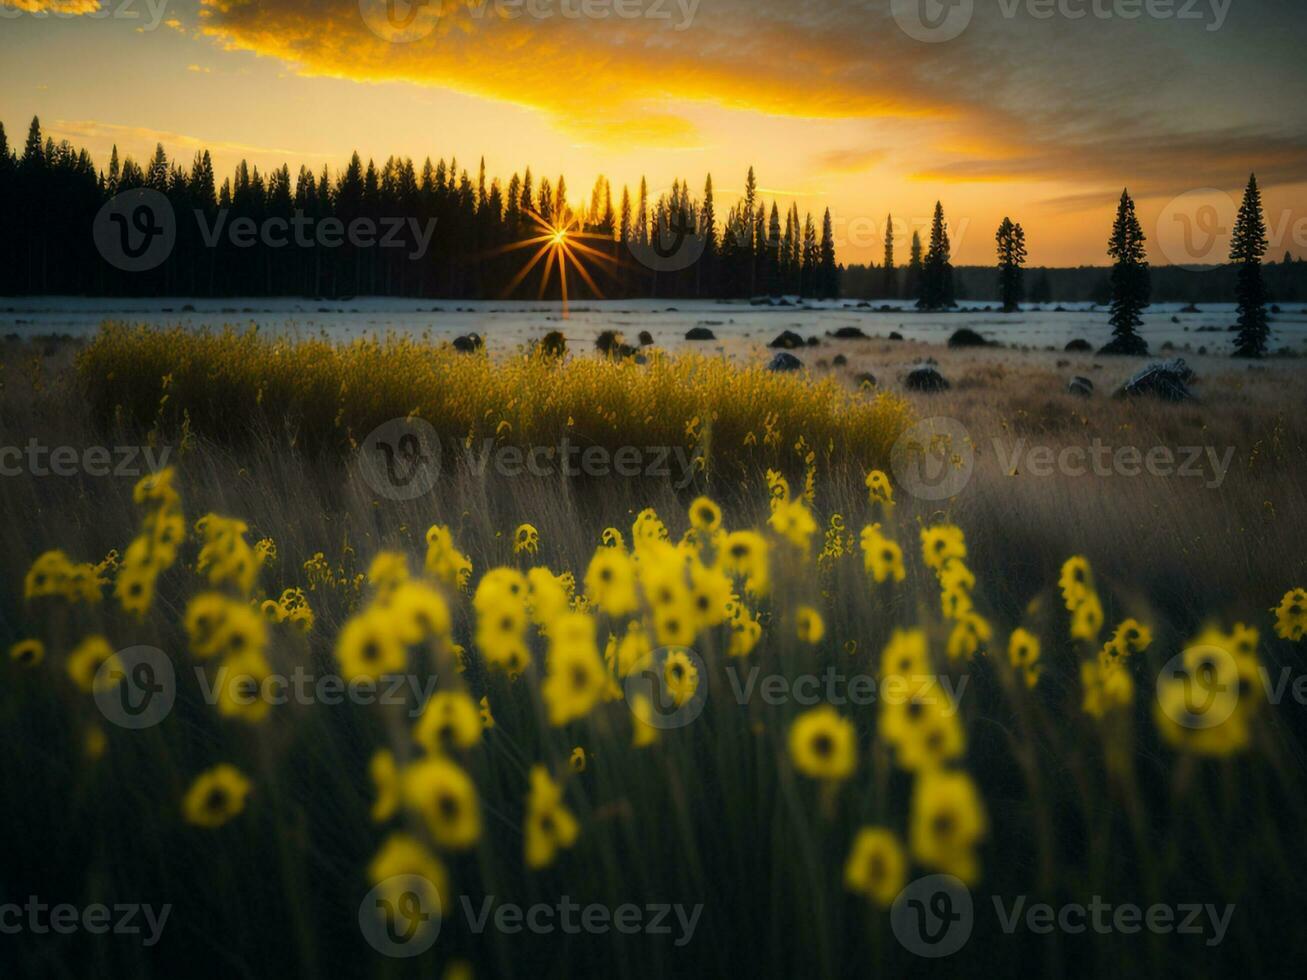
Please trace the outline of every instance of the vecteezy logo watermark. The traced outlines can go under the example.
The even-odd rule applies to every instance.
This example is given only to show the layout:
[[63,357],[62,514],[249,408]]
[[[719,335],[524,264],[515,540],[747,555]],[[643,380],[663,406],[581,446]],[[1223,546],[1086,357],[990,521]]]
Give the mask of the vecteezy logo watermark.
[[24,904],[12,903],[0,904],[0,934],[71,935],[83,931],[94,936],[107,934],[141,936],[143,947],[153,947],[158,943],[172,909],[172,904],[163,904],[156,909],[153,905],[140,903],[90,904],[81,907],[66,903],[49,905],[33,895],[28,897]]
[[[1144,18],[1155,20],[1203,21],[1208,32],[1221,30],[1234,0],[995,0],[1002,19],[1013,20],[1023,14],[1032,20],[1050,20],[1058,18],[1070,21],[1082,21],[1087,19],[1132,21]],[[971,23],[975,12],[976,0],[891,0],[891,11],[900,28],[915,40],[931,43],[946,42],[959,37]]]
[[680,948],[691,942],[704,906],[700,902],[688,908],[680,903],[650,903],[643,905],[624,903],[612,908],[599,902],[581,905],[564,894],[557,903],[539,902],[526,907],[510,902],[497,902],[494,895],[484,897],[478,911],[469,897],[460,895],[459,904],[471,932],[480,936],[491,925],[498,932],[511,935],[527,932],[542,936],[559,932],[570,935],[605,935],[615,931],[622,934],[673,935],[673,925],[677,926],[673,945]]
[[102,206],[93,223],[93,240],[101,256],[114,267],[126,272],[144,272],[158,267],[170,256],[175,246],[177,234],[176,218],[173,207],[165,195],[153,189],[139,188],[117,194]]
[[[1229,193],[1213,188],[1202,188],[1186,192],[1169,201],[1158,215],[1155,236],[1164,255],[1171,264],[1192,271],[1210,271],[1229,262],[1234,228],[1238,212],[1236,201]],[[1284,208],[1278,215],[1267,214],[1267,240],[1269,253],[1274,256],[1293,247],[1307,249],[1307,217]]]
[[[432,217],[421,223],[416,217],[357,217],[347,221],[333,217],[317,219],[298,209],[289,217],[272,216],[258,220],[244,215],[230,221],[230,210],[222,207],[211,219],[203,210],[193,210],[197,240],[206,248],[216,248],[223,244],[240,249],[262,246],[273,250],[289,247],[335,249],[348,245],[358,249],[405,249],[409,260],[418,261],[428,254],[438,221]],[[106,261],[122,271],[140,273],[159,267],[171,256],[178,238],[178,217],[169,199],[160,192],[146,187],[120,192],[104,204],[93,223],[92,234],[97,250]]]
[[382,40],[395,43],[409,43],[423,39],[435,32],[443,18],[461,20],[460,29],[469,29],[480,21],[569,19],[574,20],[643,20],[675,22],[670,24],[674,31],[683,32],[692,25],[701,0],[359,0],[360,13],[367,27]]
[[1212,446],[1151,447],[1145,451],[1135,446],[1110,447],[1096,437],[1088,446],[1070,445],[1056,450],[1050,446],[1028,446],[1022,438],[1009,448],[998,439],[994,440],[994,450],[1003,472],[1009,476],[1051,477],[1057,474],[1072,477],[1092,476],[1105,478],[1146,476],[1202,479],[1205,488],[1216,489],[1222,485],[1234,457],[1235,447],[1226,447],[1222,453]]
[[909,951],[925,958],[939,958],[949,956],[959,951],[969,939],[974,925],[974,911],[971,893],[960,879],[948,874],[935,874],[920,878],[910,883],[896,896],[890,911],[891,928],[898,941]]
[[378,495],[394,501],[412,500],[427,494],[433,487],[441,471],[441,447],[439,437],[431,423],[417,417],[392,419],[371,431],[361,445],[358,458],[364,480]]
[[438,937],[442,922],[441,898],[438,889],[430,880],[415,874],[393,876],[382,881],[367,893],[360,905],[358,915],[361,932],[370,945],[384,955],[399,958],[414,957],[430,949]]
[[156,725],[169,715],[176,700],[176,676],[172,661],[162,650],[151,646],[139,645],[119,651],[100,666],[93,687],[95,704],[108,721],[127,729],[143,729]]
[[956,679],[944,674],[887,674],[883,676],[862,673],[846,674],[834,666],[828,666],[822,674],[802,673],[793,677],[780,674],[763,674],[760,667],[750,666],[742,678],[738,668],[729,664],[725,671],[737,704],[746,705],[756,700],[771,706],[793,703],[804,707],[826,703],[836,707],[873,705],[878,702],[896,706],[910,704],[942,704],[942,716],[950,716],[956,713],[969,681],[967,674]]
[[1202,936],[1207,947],[1219,945],[1225,937],[1235,908],[1233,904],[1217,905],[1210,903],[1155,903],[1145,906],[1127,902],[1113,905],[1095,894],[1088,903],[1067,903],[1056,907],[1047,903],[1033,903],[1026,907],[1027,895],[1015,897],[1009,910],[1001,896],[993,896],[993,905],[1002,931],[1010,935],[1023,925],[1031,934],[1046,935],[1057,931],[1074,935],[1092,931],[1100,935],[1115,933],[1130,935],[1142,932],[1164,935]]
[[904,33],[915,40],[930,43],[940,43],[953,40],[960,36],[970,24],[974,14],[975,0],[891,0],[891,14]]
[[0,0],[0,19],[15,19],[26,15],[38,20],[49,18],[62,19],[85,18],[94,20],[105,19],[140,20],[148,14],[149,21],[136,29],[148,33],[156,30],[162,21],[169,0],[101,0],[96,9],[86,11],[81,3],[57,0],[51,5],[35,9],[19,6],[12,0]]
[[1234,656],[1225,648],[1209,645],[1194,645],[1169,660],[1157,679],[1157,696],[1160,707],[1178,726],[1195,730],[1213,728],[1224,724],[1235,712],[1240,696],[1238,667]]
[[92,477],[113,477],[135,478],[158,471],[166,466],[172,447],[165,446],[157,451],[152,446],[94,446],[82,448],[70,446],[47,446],[33,436],[24,447],[0,445],[0,476],[8,477],[22,475],[70,477],[82,473]]
[[689,216],[677,210],[665,222],[657,221],[647,242],[635,240],[628,242],[628,251],[639,263],[656,272],[675,272],[691,267],[702,257],[706,247],[706,237],[700,234]]
[[708,695],[705,664],[695,651],[686,646],[656,647],[648,665],[627,675],[623,683],[626,704],[635,712],[637,701],[648,707],[638,715],[640,721],[654,729],[667,730],[682,728],[694,722],[702,712]]
[[898,483],[912,495],[922,500],[937,501],[948,499],[960,493],[970,481],[975,463],[974,447],[968,430],[960,421],[946,417],[932,417],[913,424],[899,436],[891,450],[891,468]]

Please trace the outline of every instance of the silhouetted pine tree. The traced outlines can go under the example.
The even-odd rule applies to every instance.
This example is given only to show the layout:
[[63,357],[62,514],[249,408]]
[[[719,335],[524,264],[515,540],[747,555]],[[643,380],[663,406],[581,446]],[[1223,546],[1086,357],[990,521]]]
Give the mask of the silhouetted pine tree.
[[923,268],[923,250],[919,232],[914,229],[910,249],[910,256],[904,280],[901,298],[914,299],[918,296]]
[[898,294],[898,283],[897,272],[895,267],[894,250],[893,217],[888,214],[884,242],[884,252],[881,282],[881,295],[887,298],[895,298]]
[[1024,231],[1019,224],[1015,224],[1005,216],[996,234],[999,290],[1004,312],[1013,312],[1018,310],[1022,297],[1022,268],[1027,256]]
[[950,258],[950,245],[941,204],[937,201],[933,219],[929,246],[924,262],[920,280],[917,307],[924,310],[937,310],[950,308],[956,305],[954,301],[952,269]]
[[1234,228],[1230,258],[1237,267],[1238,332],[1235,345],[1234,357],[1262,357],[1266,351],[1268,335],[1268,319],[1266,309],[1266,293],[1262,272],[1262,260],[1268,246],[1259,188],[1254,173],[1249,180]]
[[818,294],[820,298],[833,299],[839,297],[839,272],[836,264],[831,214],[828,207],[824,214],[820,250],[820,261],[818,279]]
[[1151,280],[1144,246],[1145,238],[1136,215],[1135,206],[1126,189],[1121,197],[1107,254],[1116,260],[1111,276],[1112,296],[1110,321],[1113,327],[1113,339],[1100,352],[1109,354],[1144,355],[1148,353],[1147,343],[1137,332],[1142,323],[1141,313],[1150,304]]

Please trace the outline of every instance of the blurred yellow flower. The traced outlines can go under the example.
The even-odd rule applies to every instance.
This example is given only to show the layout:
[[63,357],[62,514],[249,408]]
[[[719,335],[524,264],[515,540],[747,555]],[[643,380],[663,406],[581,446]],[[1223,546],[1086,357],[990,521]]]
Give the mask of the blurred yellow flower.
[[888,908],[906,883],[907,860],[901,843],[893,832],[881,827],[861,827],[855,837],[844,868],[844,882],[847,890],[865,896],[882,908]]
[[528,868],[537,869],[547,866],[553,862],[559,849],[571,848],[579,834],[579,826],[574,816],[562,803],[562,790],[551,778],[544,767],[537,764],[530,770],[530,784],[524,830],[524,844],[525,860]]
[[251,787],[250,782],[240,771],[230,764],[220,764],[200,774],[192,783],[183,800],[182,809],[185,820],[192,825],[205,828],[218,828],[243,812]]
[[968,885],[974,885],[979,881],[980,871],[974,847],[987,836],[988,824],[985,809],[973,782],[964,771],[931,770],[916,776],[910,805],[909,838],[911,854],[918,863],[933,870],[953,875]]
[[835,781],[849,778],[856,768],[857,756],[854,727],[851,722],[841,717],[831,705],[823,705],[805,712],[797,717],[790,727],[789,736],[790,757],[797,771],[812,778]]
[[474,845],[481,833],[480,805],[475,786],[465,771],[445,757],[427,757],[408,766],[401,775],[403,799],[408,807],[422,816],[434,842],[439,847],[458,850]]

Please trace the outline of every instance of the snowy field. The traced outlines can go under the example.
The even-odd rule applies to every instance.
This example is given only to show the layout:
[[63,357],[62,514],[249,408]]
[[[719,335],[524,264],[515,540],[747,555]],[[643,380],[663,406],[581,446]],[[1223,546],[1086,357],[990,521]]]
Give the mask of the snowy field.
[[[263,331],[294,336],[324,335],[341,340],[393,331],[444,339],[472,332],[481,333],[492,350],[509,350],[557,328],[575,343],[589,343],[604,329],[618,329],[630,339],[647,330],[661,347],[681,347],[688,328],[705,325],[721,340],[743,339],[762,344],[785,328],[809,336],[855,325],[874,338],[897,332],[906,339],[943,344],[956,329],[967,326],[993,341],[1013,348],[1060,349],[1079,337],[1098,347],[1111,337],[1106,308],[1070,303],[1059,309],[1028,307],[1018,314],[1002,315],[993,304],[962,302],[958,311],[941,314],[919,314],[905,302],[858,301],[806,302],[790,299],[782,305],[684,300],[611,300],[576,303],[564,314],[560,304],[524,301],[421,301],[386,298],[340,300],[270,299],[117,299],[66,297],[0,298],[0,335],[92,334],[105,319],[194,329],[256,326]],[[1233,305],[1203,305],[1198,312],[1183,312],[1183,304],[1160,304],[1149,308],[1142,331],[1155,353],[1166,342],[1181,350],[1227,353],[1231,347]],[[1307,309],[1295,303],[1272,317],[1271,347],[1307,351]]]

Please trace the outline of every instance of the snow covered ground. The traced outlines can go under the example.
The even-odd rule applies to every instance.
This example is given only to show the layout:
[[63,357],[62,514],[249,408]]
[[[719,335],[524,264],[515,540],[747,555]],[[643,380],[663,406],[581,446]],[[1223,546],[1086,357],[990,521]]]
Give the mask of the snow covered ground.
[[[257,325],[261,331],[298,336],[322,334],[342,340],[394,331],[445,339],[473,331],[482,334],[492,350],[509,349],[559,328],[574,342],[587,343],[605,329],[622,330],[630,341],[647,329],[657,344],[669,348],[682,346],[688,328],[707,325],[720,340],[743,338],[764,343],[785,328],[808,336],[855,325],[872,337],[897,332],[907,339],[942,344],[958,328],[966,326],[1006,346],[1061,349],[1068,341],[1081,337],[1097,347],[1110,337],[1107,309],[1086,304],[1064,304],[1064,311],[1028,307],[1018,314],[1002,315],[993,303],[961,302],[962,311],[939,314],[916,313],[907,302],[889,302],[892,310],[884,313],[882,301],[788,302],[782,306],[691,300],[608,300],[573,303],[565,320],[559,303],[520,301],[421,301],[387,298],[339,300],[231,298],[223,299],[117,299],[66,297],[0,298],[0,335],[92,334],[104,320],[199,329]],[[1229,351],[1232,335],[1226,330],[1235,318],[1233,305],[1205,305],[1196,313],[1184,313],[1182,304],[1158,304],[1145,313],[1142,332],[1155,352],[1166,342],[1180,349],[1205,347],[1213,354]],[[1307,309],[1296,303],[1272,318],[1272,347],[1307,352]]]

